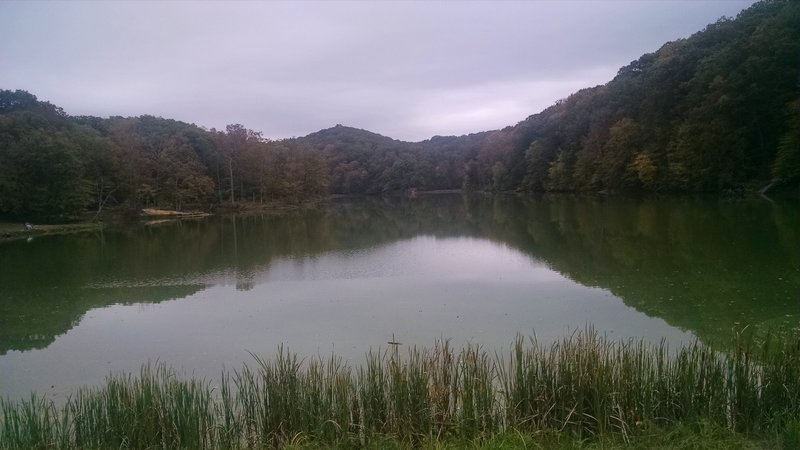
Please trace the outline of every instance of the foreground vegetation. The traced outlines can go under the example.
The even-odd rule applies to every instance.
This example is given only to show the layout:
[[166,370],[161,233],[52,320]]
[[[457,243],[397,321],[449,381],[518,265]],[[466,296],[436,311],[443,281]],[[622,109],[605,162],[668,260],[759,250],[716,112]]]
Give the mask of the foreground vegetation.
[[727,445],[745,447],[764,442],[791,448],[800,442],[800,334],[778,340],[737,337],[732,351],[723,355],[698,342],[675,350],[641,341],[611,341],[588,329],[546,347],[519,339],[510,353],[493,355],[474,346],[455,352],[446,341],[428,349],[392,350],[368,354],[364,365],[354,370],[337,358],[304,360],[282,349],[271,361],[255,357],[257,364],[223,376],[219,382],[181,378],[165,366],[144,366],[138,377],[114,375],[102,386],[81,389],[62,406],[35,395],[22,402],[0,401],[0,448],[139,448],[388,447],[459,447],[516,448],[531,444],[565,448],[621,445],[644,446],[659,442],[668,446]]

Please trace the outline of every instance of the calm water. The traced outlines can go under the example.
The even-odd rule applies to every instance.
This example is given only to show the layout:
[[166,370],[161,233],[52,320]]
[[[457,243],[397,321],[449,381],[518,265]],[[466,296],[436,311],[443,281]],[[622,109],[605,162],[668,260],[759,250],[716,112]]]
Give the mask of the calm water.
[[235,368],[253,359],[248,352],[271,356],[282,342],[299,355],[337,354],[358,363],[369,348],[386,347],[388,340],[427,346],[444,337],[454,344],[475,343],[490,348],[507,347],[519,332],[547,342],[591,323],[602,334],[682,343],[696,337],[711,343],[725,339],[733,328],[777,329],[800,326],[800,209],[796,203],[774,203],[764,200],[674,199],[605,199],[572,197],[498,198],[441,195],[414,199],[335,201],[323,210],[277,216],[215,217],[203,220],[132,226],[122,230],[0,244],[0,396],[19,397],[34,389],[59,398],[80,385],[100,382],[111,371],[137,371],[143,362],[160,360],[196,376],[216,378],[224,367]]

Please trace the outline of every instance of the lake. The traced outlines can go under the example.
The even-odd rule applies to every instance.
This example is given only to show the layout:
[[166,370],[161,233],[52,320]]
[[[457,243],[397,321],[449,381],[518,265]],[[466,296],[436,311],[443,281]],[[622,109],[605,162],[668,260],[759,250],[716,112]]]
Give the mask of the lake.
[[679,345],[697,338],[723,349],[732,329],[783,330],[800,326],[800,208],[796,202],[691,197],[667,198],[464,196],[455,194],[389,199],[338,199],[312,211],[240,216],[214,216],[207,219],[132,225],[104,232],[37,238],[0,244],[0,397],[20,398],[35,390],[59,399],[81,385],[101,382],[109,372],[137,372],[143,363],[162,361],[188,375],[212,379],[253,359],[250,353],[272,356],[282,344],[304,357],[339,355],[357,365],[368,350],[389,347],[388,341],[429,347],[438,339],[449,339],[453,345],[477,344],[489,349],[507,349],[517,335],[534,336],[544,344],[590,325],[607,337],[640,338]]

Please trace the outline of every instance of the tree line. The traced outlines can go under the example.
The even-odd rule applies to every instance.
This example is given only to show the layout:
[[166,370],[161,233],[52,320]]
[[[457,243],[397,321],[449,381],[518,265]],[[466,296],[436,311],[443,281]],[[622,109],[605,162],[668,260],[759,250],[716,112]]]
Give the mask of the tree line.
[[772,0],[757,3],[734,18],[723,18],[688,38],[671,42],[621,68],[615,78],[604,85],[583,89],[515,125],[499,130],[460,136],[435,136],[423,142],[402,142],[360,129],[338,126],[295,139],[272,141],[241,125],[228,125],[225,130],[208,130],[192,124],[152,116],[103,118],[68,115],[60,108],[23,91],[0,90],[0,216],[29,220],[64,221],[113,206],[134,209],[153,206],[181,209],[247,203],[301,202],[334,194],[371,194],[449,189],[492,191],[603,191],[716,192],[800,184],[800,2]]
[[337,127],[301,138],[328,155],[332,167],[331,189],[338,193],[391,191],[398,189],[455,189],[503,191],[596,191],[715,192],[793,186],[800,184],[800,2],[762,1],[732,18],[723,18],[688,38],[671,42],[621,68],[613,81],[577,92],[512,127],[460,137],[435,137],[419,143],[401,142],[360,130]]
[[757,3],[734,19],[723,18],[687,39],[668,43],[654,53],[646,54],[619,70],[618,75],[608,84],[580,92],[517,125],[515,133],[523,135],[525,174],[519,182],[524,189],[581,190],[719,191],[769,183],[787,184],[800,182],[800,150],[798,143],[800,92],[800,3],[771,1]]
[[228,125],[225,130],[207,130],[191,124],[151,116],[98,118],[68,116],[61,108],[39,100],[29,92],[0,90],[0,215],[27,220],[59,221],[76,219],[87,211],[99,212],[109,206],[137,209],[149,207],[165,207],[181,210],[187,208],[207,208],[225,203],[254,202],[299,202],[327,195],[328,177],[324,156],[296,140],[270,141],[240,125]]

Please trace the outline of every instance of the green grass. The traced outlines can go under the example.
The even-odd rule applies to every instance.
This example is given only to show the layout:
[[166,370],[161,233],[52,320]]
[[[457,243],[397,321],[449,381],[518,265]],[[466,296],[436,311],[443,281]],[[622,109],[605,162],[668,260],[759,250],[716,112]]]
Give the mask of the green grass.
[[19,402],[0,401],[0,448],[19,449],[50,448],[611,448],[752,448],[767,447],[800,448],[800,335],[760,341],[738,335],[730,352],[722,354],[699,342],[675,350],[641,341],[611,341],[588,329],[545,347],[534,340],[519,339],[508,354],[492,354],[474,346],[455,351],[446,341],[427,349],[389,350],[369,353],[364,364],[354,370],[338,358],[304,360],[281,348],[273,359],[255,357],[255,363],[213,381],[181,378],[164,365],[143,367],[139,376],[111,376],[104,385],[80,389],[60,407],[36,395]]

